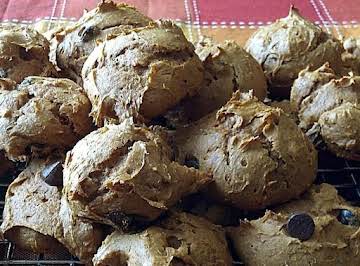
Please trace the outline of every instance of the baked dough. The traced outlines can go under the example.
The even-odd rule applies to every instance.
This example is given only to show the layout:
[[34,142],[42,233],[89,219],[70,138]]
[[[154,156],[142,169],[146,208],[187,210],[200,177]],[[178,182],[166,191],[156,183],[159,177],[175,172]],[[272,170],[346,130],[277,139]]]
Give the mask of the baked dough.
[[88,264],[102,241],[102,231],[94,225],[79,219],[75,216],[69,207],[66,198],[62,197],[61,188],[50,186],[43,181],[42,170],[52,161],[40,160],[33,160],[30,164],[10,185],[7,192],[5,202],[5,206],[3,214],[3,222],[0,228],[1,231],[6,238],[20,247],[31,250],[37,253],[45,253],[62,249],[63,244],[73,255],[78,257],[81,261]]
[[[360,260],[358,248],[360,244],[359,225],[350,225],[342,224],[337,217],[341,210],[350,210],[358,223],[360,216],[360,208],[351,206],[342,199],[337,193],[336,189],[330,185],[324,184],[318,186],[314,185],[301,199],[293,201],[277,208],[273,211],[267,211],[265,215],[257,220],[249,221],[248,220],[242,221],[239,227],[229,229],[229,236],[234,244],[237,253],[245,265],[267,265],[271,266],[288,265],[356,265],[360,265]],[[315,231],[309,240],[301,241],[296,238],[291,237],[287,232],[284,226],[287,222],[289,217],[294,213],[303,213],[303,211],[312,217],[315,224]]]
[[269,83],[269,90],[271,95],[276,96],[283,96],[289,97],[292,84],[297,77],[299,72],[309,66],[311,70],[318,68],[326,62],[329,62],[331,66],[335,71],[340,73],[343,65],[341,55],[344,51],[341,42],[325,32],[319,27],[304,18],[299,14],[298,10],[292,7],[287,17],[278,20],[273,24],[263,27],[254,33],[250,39],[246,43],[245,48],[262,66]]
[[267,104],[273,107],[282,109],[283,112],[295,121],[297,122],[298,118],[297,119],[297,115],[292,109],[291,104],[289,100],[283,100],[279,101],[272,101],[269,103]]
[[211,114],[188,127],[176,130],[176,142],[179,152],[178,159],[182,162],[190,158],[197,161],[200,170],[207,171],[213,174],[215,182],[210,185],[208,195],[244,210],[260,209],[270,205],[282,203],[298,196],[310,187],[316,176],[317,166],[317,153],[313,146],[308,139],[297,126],[295,122],[286,115],[281,109],[268,106],[258,100],[249,93],[245,94],[237,92],[229,102],[216,113]]
[[45,156],[56,150],[65,150],[70,148],[82,137],[91,131],[92,127],[91,119],[89,116],[91,105],[88,99],[80,87],[72,81],[67,79],[59,79],[40,77],[27,77],[22,83],[16,86],[9,80],[0,80],[3,86],[0,86],[0,150],[4,150],[8,158],[15,161],[25,161],[32,157]]
[[95,48],[86,61],[83,68],[82,75],[84,82],[84,88],[93,106],[92,113],[95,123],[99,126],[103,125],[104,120],[113,119],[122,121],[126,117],[133,117],[137,120],[147,120],[162,114],[167,110],[180,102],[184,97],[193,95],[198,91],[203,79],[203,65],[194,51],[194,46],[187,41],[181,29],[169,21],[162,21],[157,23],[152,23],[147,27],[131,30],[125,35],[121,35],[108,40]]
[[150,266],[161,265],[165,266],[198,265],[221,266],[232,265],[232,259],[227,248],[227,244],[224,233],[221,228],[212,224],[206,220],[186,213],[174,213],[169,217],[139,233],[130,235],[121,233],[116,231],[106,238],[94,257],[93,262],[95,266],[107,266],[126,265],[133,266],[137,265]]
[[152,20],[141,13],[133,7],[123,4],[116,4],[111,1],[109,2],[101,1],[95,9],[85,13],[75,24],[58,30],[51,41],[51,52],[50,57],[52,62],[58,66],[66,75],[75,81],[80,85],[82,84],[81,71],[84,63],[97,44],[105,40],[108,35],[119,34],[125,29],[130,28],[146,26]]
[[194,121],[222,107],[231,97],[234,91],[239,90],[243,93],[253,89],[253,94],[262,101],[267,96],[267,87],[266,78],[261,67],[253,57],[237,44],[233,41],[226,41],[222,43],[217,43],[208,37],[196,44],[196,52],[203,63],[205,71],[204,78],[201,88],[197,95],[183,102],[183,108],[190,120]]
[[143,126],[134,125],[131,120],[125,120],[121,125],[109,125],[94,131],[78,142],[72,150],[68,152],[64,168],[64,190],[72,208],[77,215],[102,223],[108,224],[116,228],[126,231],[131,219],[130,226],[156,219],[163,212],[173,205],[184,196],[196,191],[212,179],[207,175],[193,168],[189,168],[172,161],[172,153],[170,148],[160,136]]
[[345,63],[346,64],[347,64],[350,69],[347,71],[352,71],[359,76],[360,72],[360,38],[350,37],[345,40],[343,44],[344,48],[345,48],[346,52],[342,54],[342,58]]
[[19,84],[25,77],[34,75],[43,76],[51,76],[56,75],[56,71],[53,65],[49,61],[48,57],[49,51],[49,42],[39,33],[27,27],[20,26],[13,24],[6,25],[1,23],[0,28],[0,78],[8,78],[13,80]]
[[326,144],[326,148],[338,156],[356,160],[360,160],[359,137],[360,127],[358,123],[359,119],[358,105],[360,102],[360,76],[346,76],[338,78],[328,64],[326,64],[313,72],[306,69],[300,72],[298,79],[295,80],[291,93],[291,104],[292,108],[298,115],[300,128],[313,140],[315,144]]

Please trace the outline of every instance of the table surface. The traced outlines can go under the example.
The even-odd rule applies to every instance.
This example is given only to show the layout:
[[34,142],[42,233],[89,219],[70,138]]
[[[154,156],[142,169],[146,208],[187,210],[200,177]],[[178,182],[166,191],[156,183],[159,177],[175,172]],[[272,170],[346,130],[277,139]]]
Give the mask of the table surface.
[[[135,6],[149,16],[155,19],[164,18],[175,20],[183,28],[185,33],[190,40],[195,41],[201,36],[211,36],[220,41],[226,39],[234,39],[242,45],[257,28],[272,22],[278,18],[286,16],[291,5],[296,6],[302,14],[339,38],[351,36],[360,36],[360,6],[358,0],[277,0],[273,1],[265,0],[124,0],[119,2],[125,2]],[[0,0],[0,21],[30,24],[43,20],[50,21],[75,21],[82,15],[84,8],[93,9],[99,1],[95,0]]]

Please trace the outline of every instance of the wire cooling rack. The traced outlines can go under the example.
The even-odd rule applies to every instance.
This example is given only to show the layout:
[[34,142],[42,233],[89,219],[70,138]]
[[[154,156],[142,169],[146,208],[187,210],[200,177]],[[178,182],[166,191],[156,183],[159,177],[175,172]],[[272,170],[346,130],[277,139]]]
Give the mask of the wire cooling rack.
[[[340,195],[341,195],[353,205],[360,206],[360,162],[346,160],[338,158],[324,152],[319,152],[319,166],[316,184],[327,183],[334,185],[338,190]],[[36,254],[22,250],[5,240],[6,241],[0,241],[0,265],[37,265],[35,266],[56,265],[70,266],[81,265],[79,261],[70,254],[65,252],[60,252],[53,254]],[[0,212],[2,215],[6,190],[13,177],[0,177]],[[244,265],[240,262],[234,262],[234,265]]]

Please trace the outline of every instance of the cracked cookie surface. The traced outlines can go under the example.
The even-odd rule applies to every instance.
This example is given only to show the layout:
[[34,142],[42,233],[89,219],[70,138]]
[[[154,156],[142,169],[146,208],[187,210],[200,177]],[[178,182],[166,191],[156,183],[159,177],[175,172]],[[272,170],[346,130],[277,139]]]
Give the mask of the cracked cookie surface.
[[293,120],[283,113],[281,109],[270,107],[259,101],[250,94],[241,94],[237,92],[229,102],[217,112],[206,117],[185,128],[176,130],[176,146],[179,151],[178,159],[182,162],[191,156],[196,158],[200,170],[208,171],[213,174],[214,183],[210,184],[208,195],[244,210],[259,209],[275,204],[287,201],[298,196],[310,187],[316,176],[317,166],[317,153],[313,146],[308,139],[301,131]]
[[185,97],[194,95],[198,90],[203,78],[203,67],[200,60],[194,51],[194,46],[187,41],[181,29],[169,21],[153,22],[147,27],[130,30],[125,34],[110,39],[96,47],[84,64],[82,75],[84,82],[84,88],[93,106],[92,115],[97,125],[103,125],[104,120],[111,119],[121,121],[128,117],[133,117],[137,120],[148,120],[160,115],[178,103]]
[[160,136],[143,126],[134,125],[132,121],[126,119],[121,125],[108,125],[91,133],[77,143],[72,150],[68,152],[64,168],[64,190],[74,212],[78,215],[101,223],[108,224],[121,230],[126,230],[129,222],[133,222],[135,227],[137,223],[143,223],[153,220],[187,194],[193,193],[212,180],[208,175],[192,168],[181,165],[172,160],[172,152],[170,148]]
[[360,160],[359,137],[360,128],[358,123],[359,117],[358,107],[360,102],[360,76],[346,76],[338,78],[327,63],[315,71],[310,71],[306,69],[300,72],[298,77],[295,81],[292,88],[290,101],[292,110],[297,113],[299,121],[299,126],[314,142],[317,145],[325,144],[326,148],[338,156],[350,159]]

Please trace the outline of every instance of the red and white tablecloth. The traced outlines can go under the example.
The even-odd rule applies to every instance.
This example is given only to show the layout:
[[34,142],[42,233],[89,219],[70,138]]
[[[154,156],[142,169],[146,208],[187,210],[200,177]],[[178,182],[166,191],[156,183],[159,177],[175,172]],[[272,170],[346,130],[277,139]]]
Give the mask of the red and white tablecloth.
[[[124,0],[119,2],[125,2],[135,6],[154,19],[165,18],[176,20],[183,28],[189,39],[195,41],[202,35],[212,36],[218,40],[229,39],[234,39],[242,44],[249,36],[257,28],[272,22],[277,18],[286,16],[291,4],[295,5],[305,17],[324,27],[327,31],[333,32],[338,38],[351,35],[360,36],[360,0],[239,0]],[[58,21],[77,20],[82,14],[84,8],[93,9],[99,1],[95,0],[0,0],[0,21],[30,24],[42,20]]]

